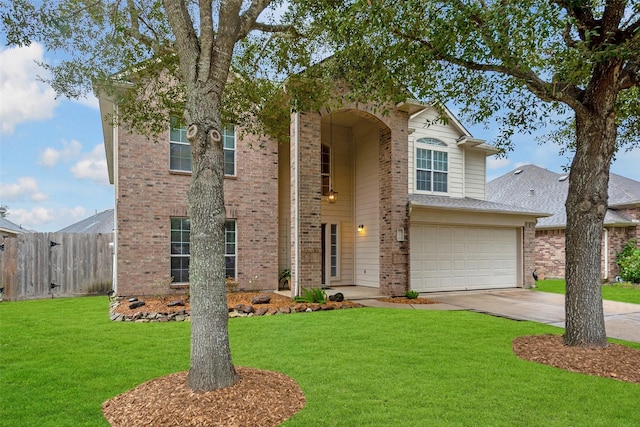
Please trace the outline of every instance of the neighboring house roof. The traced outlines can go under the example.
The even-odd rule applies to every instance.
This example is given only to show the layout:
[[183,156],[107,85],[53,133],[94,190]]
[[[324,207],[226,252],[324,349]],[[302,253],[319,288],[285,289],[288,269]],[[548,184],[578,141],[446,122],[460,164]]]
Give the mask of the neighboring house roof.
[[104,233],[102,234],[112,233],[114,229],[114,209],[109,209],[73,224],[57,231],[63,233]]
[[[566,217],[565,204],[568,191],[569,181],[567,172],[560,174],[532,165],[524,165],[487,183],[487,200],[495,202],[515,205],[527,209],[536,209],[548,212],[553,215],[538,220],[537,228],[564,228],[566,224]],[[614,174],[610,174],[609,191],[609,208],[605,216],[604,225],[630,225],[635,224],[633,218],[611,208],[640,205],[640,182],[636,181]]]
[[0,217],[0,233],[7,234],[13,234],[11,235],[26,233],[31,233],[34,231],[23,228],[21,225],[16,224],[4,217]]
[[449,209],[454,210],[493,213],[528,215],[540,217],[550,215],[539,210],[533,210],[526,208],[483,200],[468,198],[455,198],[444,196],[438,196],[418,194],[410,194],[409,199],[411,206],[418,207],[424,207],[440,209]]

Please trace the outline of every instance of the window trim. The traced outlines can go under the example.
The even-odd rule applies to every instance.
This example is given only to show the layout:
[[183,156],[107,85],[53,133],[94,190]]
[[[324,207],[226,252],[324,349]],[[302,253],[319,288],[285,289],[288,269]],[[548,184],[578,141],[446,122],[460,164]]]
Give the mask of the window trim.
[[[174,258],[187,259],[190,267],[190,222],[189,217],[170,217],[170,238],[169,236],[170,244],[170,276],[173,284],[182,284],[189,283],[189,268],[186,274],[187,280],[176,280],[174,274],[174,270],[171,265]],[[189,221],[189,229],[187,232],[183,227],[183,222],[180,229],[174,229],[172,223],[174,219],[183,221],[185,220]],[[172,235],[174,231],[178,231],[182,234],[184,233],[188,234],[188,240],[182,239],[178,241],[173,241]],[[185,245],[183,244],[188,244],[188,251],[185,253],[181,247],[179,252],[173,253],[173,244]]]
[[[237,177],[237,135],[236,126],[232,124],[223,126],[222,132],[223,156],[223,169],[226,169],[225,159],[224,156],[227,152],[231,152],[233,155],[233,173],[231,174],[224,173],[225,177]],[[178,118],[172,116],[170,120],[169,127],[169,172],[177,174],[191,174],[193,169],[193,161],[191,156],[191,167],[188,169],[175,169],[171,167],[172,162],[171,147],[174,145],[189,146],[189,152],[191,155],[191,149],[189,141],[177,140],[172,140],[172,129],[175,129],[180,132],[180,135],[184,134],[186,138],[186,127],[184,126],[178,127],[173,124],[184,125]],[[231,136],[228,130],[232,130],[233,144],[233,148],[226,148],[225,145],[227,137]]]
[[[414,184],[416,193],[425,194],[433,194],[444,195],[449,194],[449,156],[448,145],[442,141],[434,138],[421,138],[416,141],[414,149]],[[430,177],[430,189],[428,190],[418,188],[418,172],[421,171],[428,172]],[[429,164],[427,168],[418,168],[418,150],[424,150],[431,153],[429,160]],[[442,191],[434,190],[434,173],[440,173],[445,175],[446,179],[444,183],[446,186],[446,191]],[[435,152],[442,153],[446,156],[446,170],[438,170],[434,169],[434,164],[436,161],[434,154]]]
[[[332,169],[333,165],[332,156],[333,155],[331,147],[327,144],[321,143],[320,162],[320,171],[321,191],[321,195],[324,197],[328,196],[331,189],[333,188],[332,183]],[[325,165],[323,157],[325,153],[325,149],[328,157],[328,171],[326,172],[323,171],[323,166]],[[328,184],[325,189],[324,183],[326,177]]]
[[[225,279],[230,277],[237,281],[238,267],[238,262],[237,264],[238,256],[238,233],[237,220],[233,219],[226,219],[225,224]],[[234,251],[232,254],[227,252],[228,243],[227,238],[228,230],[227,225],[233,222],[234,226],[233,234],[234,232],[234,241],[233,243]],[[234,258],[234,272],[233,276],[227,275],[227,258]]]

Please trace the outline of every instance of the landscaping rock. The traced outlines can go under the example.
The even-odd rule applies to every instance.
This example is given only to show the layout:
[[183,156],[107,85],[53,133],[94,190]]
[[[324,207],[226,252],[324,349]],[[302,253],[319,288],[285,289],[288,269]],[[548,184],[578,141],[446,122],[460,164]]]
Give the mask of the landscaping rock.
[[278,313],[290,314],[291,312],[291,308],[289,307],[282,307],[277,310]]
[[133,309],[141,307],[145,305],[145,302],[143,301],[137,301],[136,299],[136,301],[129,305],[129,309]]
[[272,298],[268,295],[262,294],[256,296],[252,298],[251,302],[256,305],[261,304],[269,304]]
[[138,301],[138,299],[134,297],[131,298],[127,301],[132,302]]
[[176,301],[169,302],[167,305],[167,307],[184,306],[185,306],[185,303],[181,300],[174,300]]
[[268,308],[263,307],[256,310],[255,309],[254,315],[259,316],[265,315],[268,311]]
[[235,306],[235,310],[239,313],[249,314],[250,313],[254,313],[255,310],[253,306],[249,305],[239,304]]

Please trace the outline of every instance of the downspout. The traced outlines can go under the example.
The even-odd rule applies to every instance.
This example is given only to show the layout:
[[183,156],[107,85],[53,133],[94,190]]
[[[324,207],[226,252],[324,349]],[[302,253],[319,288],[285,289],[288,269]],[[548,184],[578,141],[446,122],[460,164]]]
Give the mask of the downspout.
[[609,279],[609,233],[607,228],[605,226],[604,231],[604,279]]
[[[119,174],[118,149],[119,140],[118,139],[118,125],[112,127],[113,137],[113,146],[112,148],[113,152],[114,186],[114,213],[113,211],[114,219],[113,240],[112,263],[112,290],[114,291],[114,295],[118,295],[118,235],[118,208]],[[118,107],[114,104],[114,114],[117,118],[118,111]]]
[[[462,197],[465,198],[466,196],[466,149],[462,149],[462,158],[463,162],[462,169],[462,183],[463,181],[462,190]],[[486,193],[485,196],[486,198]]]
[[294,218],[294,262],[295,270],[293,291],[295,296],[300,296],[300,230],[300,205],[299,201],[300,191],[299,185],[300,175],[299,165],[300,159],[299,149],[300,137],[299,129],[300,123],[300,114],[297,110],[294,116],[295,120],[294,129],[294,169],[293,184],[295,195]]

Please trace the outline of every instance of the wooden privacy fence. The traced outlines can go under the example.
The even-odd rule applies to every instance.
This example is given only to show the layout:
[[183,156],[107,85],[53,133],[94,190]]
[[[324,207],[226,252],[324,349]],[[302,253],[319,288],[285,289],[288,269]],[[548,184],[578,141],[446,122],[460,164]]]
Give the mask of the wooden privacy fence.
[[3,240],[4,250],[0,252],[0,265],[2,269],[2,281],[0,288],[4,287],[3,299],[11,301],[26,299],[79,296],[98,294],[105,294],[112,289],[112,273],[113,265],[111,244],[113,240],[113,234],[63,233],[25,233],[14,237],[8,237]]

